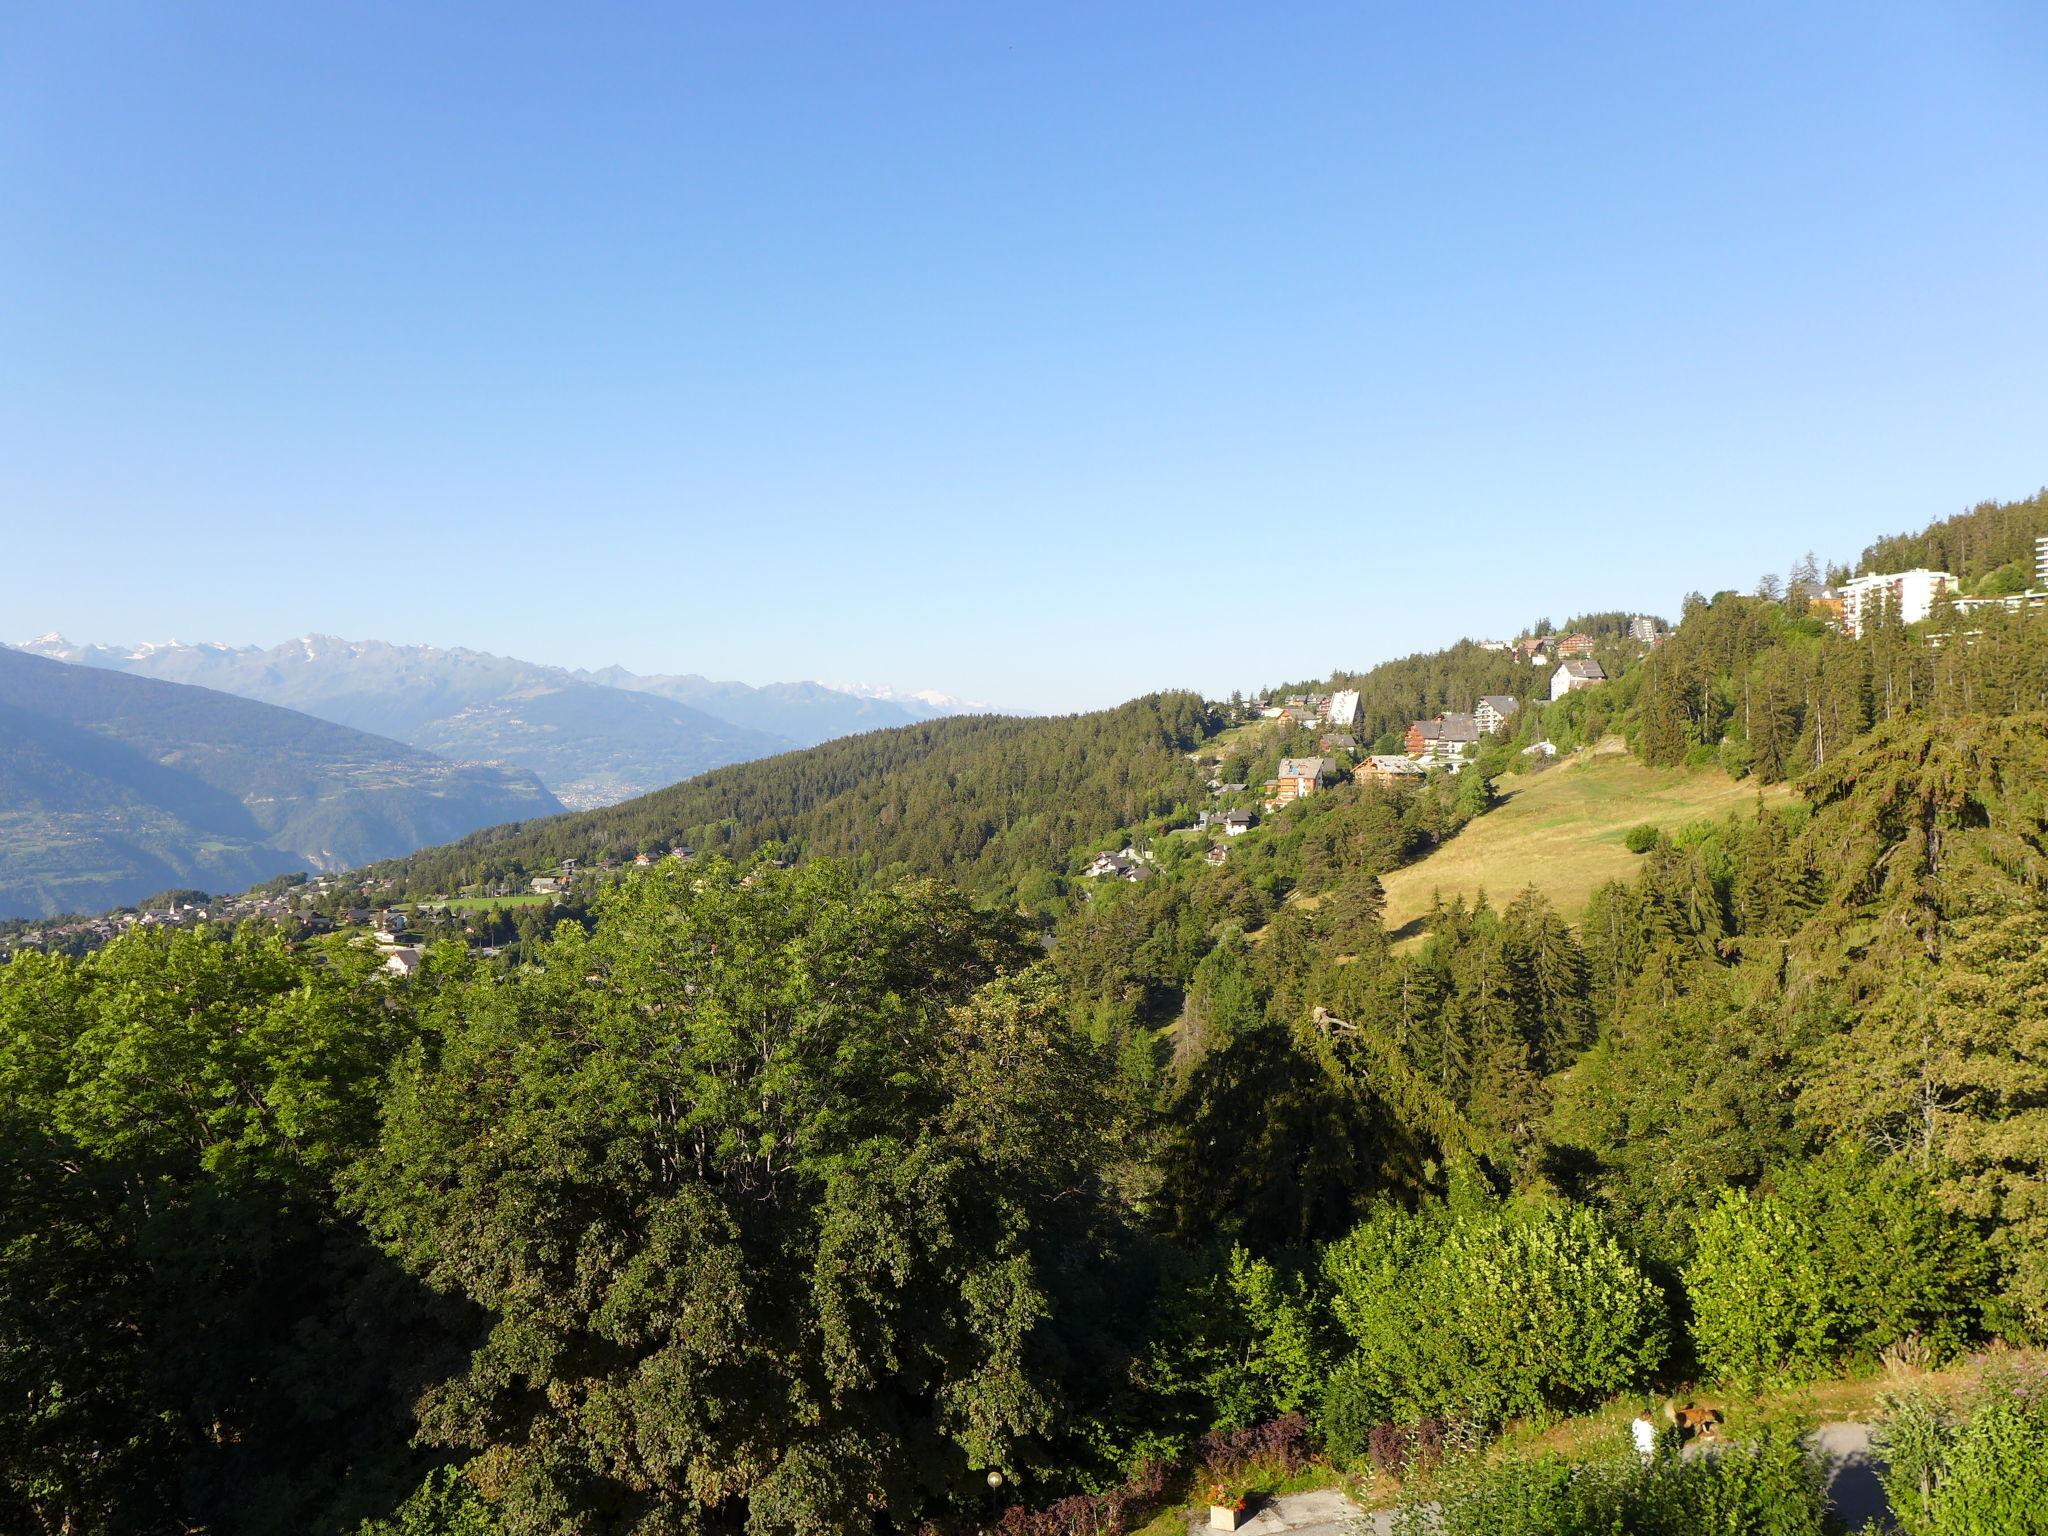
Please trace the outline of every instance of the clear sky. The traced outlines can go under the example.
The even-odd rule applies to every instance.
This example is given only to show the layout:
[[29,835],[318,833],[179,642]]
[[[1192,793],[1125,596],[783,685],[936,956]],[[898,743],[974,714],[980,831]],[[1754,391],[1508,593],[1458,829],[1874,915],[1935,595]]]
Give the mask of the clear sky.
[[1218,689],[1315,674],[1598,607],[1674,611],[1684,590],[1724,586],[2048,482],[2048,7],[2016,5],[1142,5],[102,4],[31,0],[0,8],[0,638],[280,640],[306,631],[478,647],[568,664],[889,682],[1041,709],[1095,705],[1168,684]]

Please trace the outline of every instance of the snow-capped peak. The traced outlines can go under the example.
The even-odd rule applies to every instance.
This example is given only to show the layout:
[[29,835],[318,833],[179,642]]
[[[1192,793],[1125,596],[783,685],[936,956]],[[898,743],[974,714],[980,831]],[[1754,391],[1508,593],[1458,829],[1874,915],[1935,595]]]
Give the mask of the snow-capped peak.
[[834,682],[820,682],[825,688],[853,696],[883,702],[916,703],[938,713],[969,713],[989,710],[991,706],[981,702],[969,701],[931,689],[904,691],[888,686],[844,681]]

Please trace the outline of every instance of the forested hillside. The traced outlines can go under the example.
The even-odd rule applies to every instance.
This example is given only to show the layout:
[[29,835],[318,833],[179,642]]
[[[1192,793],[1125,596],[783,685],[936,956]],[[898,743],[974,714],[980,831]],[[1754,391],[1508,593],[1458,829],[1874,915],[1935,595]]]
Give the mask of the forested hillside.
[[838,858],[861,870],[948,874],[969,889],[992,894],[1012,887],[1029,871],[1062,870],[1079,847],[1201,797],[1203,778],[1187,755],[1213,723],[1203,702],[1191,694],[1156,695],[1098,714],[1042,719],[963,717],[847,738],[806,751],[723,769],[621,805],[536,824],[495,828],[370,875],[395,874],[407,892],[432,893],[560,863],[683,845],[743,857],[770,843],[787,844],[795,854]]
[[1988,502],[1931,524],[1921,532],[1880,538],[1863,552],[1858,570],[1894,571],[1921,567],[1951,571],[1972,591],[2019,591],[2031,584],[2035,574],[2036,540],[2048,527],[2048,488],[2030,498],[2009,503]]
[[[1523,707],[1454,772],[1386,783],[1336,778],[1235,832],[1194,822],[1217,769],[1313,750],[1316,729],[1218,718],[1187,694],[1063,720],[962,719],[879,733],[716,774],[610,810],[496,829],[387,867],[416,894],[686,840],[697,854],[589,880],[552,923],[495,959],[448,942],[403,976],[345,936],[137,932],[77,961],[26,953],[0,971],[0,1528],[40,1531],[510,1536],[1133,1530],[1181,1477],[1221,1495],[1309,1456],[1406,1480],[1444,1530],[1819,1531],[1822,1484],[1790,1433],[1578,1475],[1458,1462],[1513,1426],[1689,1384],[1730,1404],[1856,1370],[1904,1381],[1978,1351],[2013,1373],[2048,1336],[2048,611],[2021,609],[1834,636],[1792,588],[1688,602],[1680,630],[1653,649],[1608,633],[1611,681]],[[1571,911],[1517,887],[1433,903],[1410,943],[1386,932],[1383,877],[1486,824],[1502,778],[1619,737],[1669,781],[1710,776],[1712,817],[1632,829],[1625,870]],[[1901,1501],[1977,1487],[1988,1530],[2020,1529],[2042,1417],[2037,1386],[1987,1370],[1981,1400],[1899,1408]],[[1493,685],[1478,650],[1359,675],[1384,718]],[[1116,875],[1084,876],[1081,854],[1123,847]]]
[[556,809],[558,804],[532,776],[508,769],[447,763],[408,746],[225,694],[58,663],[0,647],[0,710],[7,711],[0,756],[6,811],[0,815],[0,916],[107,908],[171,886],[239,886],[290,868],[356,865],[514,816]]

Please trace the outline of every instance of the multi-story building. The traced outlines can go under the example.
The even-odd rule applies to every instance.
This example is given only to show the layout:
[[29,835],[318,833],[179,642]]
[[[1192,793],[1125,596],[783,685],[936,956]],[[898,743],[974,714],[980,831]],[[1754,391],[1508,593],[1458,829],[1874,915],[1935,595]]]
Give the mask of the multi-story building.
[[1595,645],[1593,638],[1583,633],[1575,633],[1554,640],[1553,652],[1560,657],[1578,656],[1583,657],[1592,655]]
[[1662,620],[1653,616],[1641,615],[1630,618],[1628,628],[1628,636],[1630,640],[1643,644],[1654,645],[1660,642],[1665,632],[1665,627]]
[[1268,786],[1268,803],[1277,808],[1314,793],[1331,774],[1333,765],[1329,759],[1319,756],[1299,759],[1287,758],[1281,760],[1275,778]]
[[1519,701],[1511,696],[1482,696],[1477,702],[1473,714],[1481,734],[1494,734],[1505,726],[1509,718],[1519,710]]
[[1361,696],[1357,690],[1338,690],[1329,695],[1323,706],[1322,716],[1329,724],[1342,730],[1354,730],[1361,721]]
[[1464,747],[1477,741],[1481,732],[1474,713],[1444,713],[1431,720],[1412,722],[1404,742],[1407,755],[1425,762],[1449,762],[1460,758]]
[[1841,627],[1851,638],[1859,638],[1878,610],[1886,609],[1903,623],[1918,623],[1927,618],[1940,594],[1953,588],[1957,582],[1950,573],[1921,568],[1903,572],[1859,576],[1839,587],[1841,602]]
[[2037,589],[2048,590],[2048,533],[2037,538],[2035,545],[2035,578],[2034,585]]

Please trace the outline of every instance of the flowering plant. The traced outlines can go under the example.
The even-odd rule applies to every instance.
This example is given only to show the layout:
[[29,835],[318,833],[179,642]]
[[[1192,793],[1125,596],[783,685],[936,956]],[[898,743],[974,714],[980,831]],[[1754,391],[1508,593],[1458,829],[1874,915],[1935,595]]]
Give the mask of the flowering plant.
[[1245,1506],[1246,1500],[1244,1493],[1233,1489],[1226,1483],[1219,1481],[1209,1485],[1209,1502],[1212,1506],[1241,1511]]

